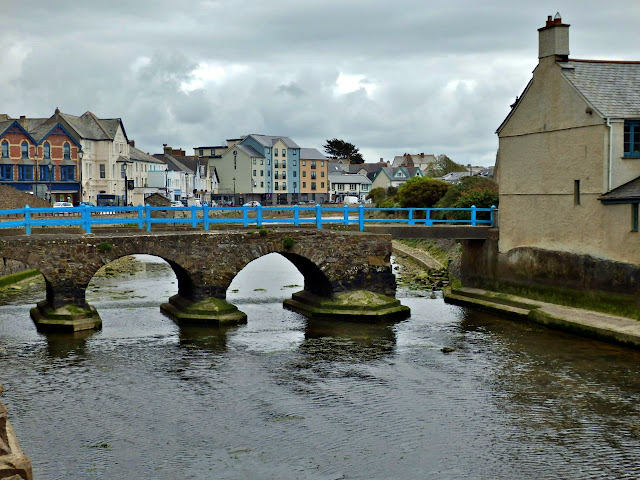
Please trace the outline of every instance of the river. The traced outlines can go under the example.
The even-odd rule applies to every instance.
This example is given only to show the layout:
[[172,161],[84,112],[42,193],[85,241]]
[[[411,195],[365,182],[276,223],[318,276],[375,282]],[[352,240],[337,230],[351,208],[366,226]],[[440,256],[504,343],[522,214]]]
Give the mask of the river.
[[640,479],[640,352],[444,304],[439,295],[399,290],[398,297],[413,310],[410,319],[391,325],[363,325],[307,321],[303,316],[283,309],[280,303],[303,285],[301,276],[288,261],[274,253],[252,263],[236,277],[227,298],[248,314],[248,324],[232,328],[180,328],[159,312],[159,304],[177,291],[175,275],[159,258],[143,257],[146,269],[134,275],[94,279],[86,296],[104,318],[102,331],[72,335],[43,335],[36,332],[27,311],[44,296],[44,287],[26,288],[0,307],[0,381],[6,389],[2,398],[25,453],[31,458],[36,479],[408,479]]

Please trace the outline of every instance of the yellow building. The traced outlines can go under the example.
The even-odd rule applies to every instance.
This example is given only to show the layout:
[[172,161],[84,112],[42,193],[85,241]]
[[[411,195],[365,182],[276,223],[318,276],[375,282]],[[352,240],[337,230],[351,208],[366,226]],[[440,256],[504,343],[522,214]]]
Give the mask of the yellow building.
[[322,204],[329,200],[329,186],[328,169],[329,163],[328,158],[316,149],[310,148],[301,148],[300,157],[301,155],[300,168],[300,201],[303,202],[317,203]]

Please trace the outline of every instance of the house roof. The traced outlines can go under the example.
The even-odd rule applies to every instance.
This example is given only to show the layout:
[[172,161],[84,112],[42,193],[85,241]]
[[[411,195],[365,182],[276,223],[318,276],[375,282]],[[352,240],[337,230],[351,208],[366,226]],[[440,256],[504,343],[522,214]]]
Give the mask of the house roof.
[[640,202],[640,177],[637,178],[612,190],[598,198],[603,203],[633,203]]
[[640,62],[611,61],[571,59],[567,62],[557,62],[562,68],[562,74],[604,117],[617,118],[640,118]]
[[166,164],[170,171],[176,171],[188,173],[194,173],[194,170],[190,169],[186,165],[179,161],[174,157],[170,155],[162,153],[164,154],[154,154],[153,156],[157,159]]
[[264,155],[259,152],[251,146],[250,145],[238,144],[235,148],[241,150],[247,155],[251,158],[264,158]]
[[132,160],[141,161],[158,164],[163,162],[153,156],[138,149],[136,147],[130,146],[129,149],[129,158]]
[[368,184],[372,184],[371,180],[365,175],[340,174],[329,174],[329,181],[332,183],[351,183]]
[[269,147],[270,148],[274,145],[280,140],[289,148],[293,148],[298,149],[300,148],[295,142],[288,137],[278,136],[273,136],[254,134],[248,135],[265,147]]
[[315,148],[300,148],[300,159],[309,160],[328,160],[328,158]]

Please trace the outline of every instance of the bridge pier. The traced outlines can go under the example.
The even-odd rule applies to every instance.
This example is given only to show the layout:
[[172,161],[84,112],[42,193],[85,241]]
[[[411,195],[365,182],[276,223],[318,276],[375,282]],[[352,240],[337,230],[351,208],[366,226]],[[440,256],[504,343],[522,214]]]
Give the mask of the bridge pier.
[[220,298],[211,297],[195,301],[186,298],[179,294],[170,297],[169,302],[161,304],[161,311],[177,323],[182,324],[215,325],[235,325],[247,323],[247,315],[235,306]]

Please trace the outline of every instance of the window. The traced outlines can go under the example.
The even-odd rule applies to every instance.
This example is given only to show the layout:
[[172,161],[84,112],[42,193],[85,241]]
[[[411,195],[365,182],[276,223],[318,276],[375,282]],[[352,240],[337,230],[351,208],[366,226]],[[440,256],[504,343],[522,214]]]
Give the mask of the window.
[[50,159],[50,145],[49,143],[45,143],[43,149],[43,158],[46,159]]
[[39,168],[39,180],[44,181],[51,181],[53,180],[52,175],[53,166],[45,165],[40,165]]
[[269,159],[267,159],[267,165],[270,165],[271,164],[271,160]]
[[324,161],[321,161],[321,167],[324,167]]
[[361,185],[361,191],[368,191],[369,189],[369,185],[364,184],[366,185]]
[[61,181],[70,181],[75,180],[75,166],[73,165],[64,165],[60,167]]
[[297,171],[295,170],[292,172],[293,176],[293,177],[297,177]]
[[103,179],[106,178],[106,168],[105,164],[100,164],[99,167],[99,177]]
[[302,177],[306,177],[307,172],[306,171],[302,171]]
[[302,162],[302,166],[306,166],[306,160],[303,160]]
[[282,162],[282,168],[286,168],[286,160],[283,159]]
[[311,179],[316,179],[316,173],[317,172],[313,171],[311,173]]
[[279,173],[280,172],[276,171],[274,173],[274,179],[279,179]]
[[261,177],[264,176],[264,170],[260,170],[260,175]]
[[253,173],[254,178],[256,175],[257,177],[257,172],[254,168]]
[[260,159],[260,165],[263,165],[264,163],[264,159]]
[[631,213],[632,216],[631,221],[631,231],[634,232],[638,232],[639,222],[639,205],[638,203],[634,203],[630,205],[632,206]]
[[316,168],[316,162],[317,161],[313,160],[311,162],[311,168],[314,169]]
[[274,160],[274,168],[279,168],[279,164],[278,160]]
[[19,176],[19,181],[29,181],[33,180],[33,166],[29,165],[20,165],[18,166]]
[[286,173],[288,172],[284,171],[282,173],[282,179],[286,179]]
[[253,160],[253,165],[256,165],[257,164],[257,160],[255,157]]
[[321,177],[325,178],[323,177],[325,177],[325,172],[323,171],[321,171]]
[[282,149],[282,157],[285,157],[286,155],[286,149]]
[[316,182],[311,182],[311,190],[316,190]]
[[13,180],[13,165],[0,165],[0,180]]
[[632,121],[625,121],[624,128],[624,157],[640,157],[640,120],[634,120]]
[[264,187],[264,183],[262,180],[260,183],[260,187]]
[[9,156],[9,146],[8,142],[4,141],[3,140],[1,147],[1,154],[2,158],[8,158]]
[[294,167],[297,166],[297,161],[294,159],[292,162],[292,163]]
[[286,184],[287,186],[286,182],[282,182],[282,190],[286,190]]
[[337,184],[337,190],[344,190],[344,185],[346,184]]
[[70,159],[70,146],[67,142],[66,144],[65,142],[63,150],[64,152],[64,159]]
[[278,149],[276,149],[278,148],[274,149],[274,156],[277,157],[278,155]]
[[574,180],[574,205],[580,205],[580,180]]
[[325,189],[324,188],[325,186],[325,182],[321,182],[321,188]]
[[280,183],[276,182],[274,184],[274,190],[279,190],[279,184]]
[[306,188],[306,182],[302,182],[302,187],[305,188]]
[[199,155],[202,156],[204,155],[204,150],[200,149],[199,151]]
[[349,187],[349,189],[355,191],[357,187],[356,184],[350,184]]
[[297,182],[293,182],[293,189],[295,190],[297,187]]
[[120,175],[121,173],[121,178],[123,178],[123,180],[126,176],[126,164],[122,163],[120,166],[120,171],[121,169]]
[[21,145],[21,158],[26,159],[30,158],[29,157],[29,153],[28,144],[25,142],[24,141]]

